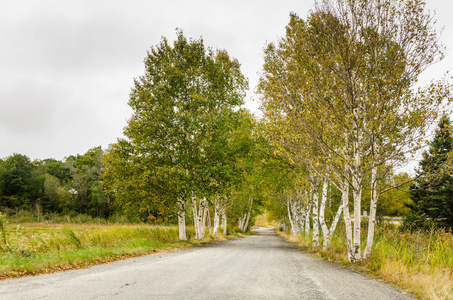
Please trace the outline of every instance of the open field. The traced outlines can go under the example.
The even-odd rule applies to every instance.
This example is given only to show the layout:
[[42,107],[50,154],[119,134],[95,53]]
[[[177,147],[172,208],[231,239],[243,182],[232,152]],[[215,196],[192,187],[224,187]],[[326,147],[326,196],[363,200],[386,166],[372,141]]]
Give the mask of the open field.
[[[178,230],[176,226],[126,225],[102,225],[72,224],[68,225],[37,223],[26,223],[24,224],[8,224],[5,228],[4,232],[0,232],[0,279],[36,274],[50,273],[64,270],[87,267],[95,264],[104,263],[124,258],[183,248],[214,240],[209,237],[202,241],[190,240],[186,242],[178,241]],[[194,236],[194,230],[188,227],[188,237]]]

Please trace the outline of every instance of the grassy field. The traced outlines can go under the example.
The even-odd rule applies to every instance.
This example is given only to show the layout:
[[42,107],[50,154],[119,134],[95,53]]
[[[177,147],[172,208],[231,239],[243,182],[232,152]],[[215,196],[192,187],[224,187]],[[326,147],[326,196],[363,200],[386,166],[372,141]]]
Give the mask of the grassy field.
[[[0,222],[0,279],[30,275],[48,273],[91,266],[124,258],[180,249],[214,241],[209,237],[201,241],[190,239],[186,242],[179,242],[177,226],[132,225],[124,224],[76,224],[69,222],[65,224],[30,223],[12,223]],[[395,226],[387,225],[378,228],[371,258],[357,265],[348,265],[344,239],[339,228],[333,238],[331,247],[327,250],[323,250],[319,247],[312,247],[310,240],[303,237],[294,237],[281,232],[290,241],[298,243],[303,250],[316,254],[324,259],[367,272],[397,286],[410,293],[426,299],[453,299],[453,234],[443,231],[419,232],[414,233],[401,231]],[[257,226],[277,226],[268,223],[265,216],[259,216],[256,221]],[[188,237],[194,237],[194,228],[188,228]]]
[[[185,243],[178,240],[178,230],[176,226],[126,225],[67,224],[23,223],[21,224],[5,224],[3,231],[0,225],[0,279],[37,274],[49,273],[66,270],[86,267],[97,264],[109,262],[123,258],[143,255],[158,252],[175,250],[213,241],[211,237],[199,241],[191,239]],[[188,237],[194,236],[194,230],[188,227]]]
[[350,265],[347,261],[347,256],[344,238],[339,235],[341,228],[333,238],[331,247],[327,250],[317,247],[312,247],[310,239],[302,237],[293,237],[286,233],[282,233],[287,239],[300,245],[301,249],[314,253],[326,260],[338,262],[343,265],[364,271],[373,276],[377,276],[409,293],[425,299],[453,299],[453,234],[441,230],[426,232],[416,232],[402,231],[394,225],[385,225],[377,229],[372,255],[369,259],[356,265]]

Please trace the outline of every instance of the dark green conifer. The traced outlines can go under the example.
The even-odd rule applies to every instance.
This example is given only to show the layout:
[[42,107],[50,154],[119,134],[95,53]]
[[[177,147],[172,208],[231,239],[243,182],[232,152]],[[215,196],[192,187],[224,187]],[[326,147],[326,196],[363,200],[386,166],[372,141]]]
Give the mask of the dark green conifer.
[[412,203],[407,205],[410,209],[405,221],[405,225],[414,228],[428,228],[433,226],[443,228],[453,228],[453,178],[451,174],[451,159],[453,144],[451,123],[448,117],[444,116],[440,121],[433,140],[428,151],[423,153],[423,159],[420,163],[421,168],[419,172],[420,178],[411,188],[410,192]]

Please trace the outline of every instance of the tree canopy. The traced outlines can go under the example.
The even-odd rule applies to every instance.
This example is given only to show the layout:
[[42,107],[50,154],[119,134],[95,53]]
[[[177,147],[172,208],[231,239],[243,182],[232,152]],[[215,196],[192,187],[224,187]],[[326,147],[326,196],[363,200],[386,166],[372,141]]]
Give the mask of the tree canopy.
[[[248,84],[241,72],[239,61],[231,58],[226,51],[206,48],[202,39],[194,40],[185,38],[182,31],[177,31],[177,39],[171,44],[163,37],[158,46],[152,47],[145,59],[145,74],[136,79],[130,97],[129,104],[134,112],[124,132],[128,140],[120,141],[110,150],[107,169],[107,176],[119,177],[119,180],[110,180],[117,199],[121,201],[137,201],[136,198],[122,197],[128,193],[124,188],[124,181],[147,183],[147,201],[154,201],[159,197],[163,197],[178,205],[181,239],[185,239],[185,201],[191,197],[204,197],[212,190],[213,182],[221,185],[231,180],[230,171],[230,158],[226,144],[235,125],[237,110],[243,102]],[[139,185],[131,185],[128,190],[138,189],[136,193],[146,190]],[[169,193],[162,193],[165,189]]]
[[[423,1],[327,0],[318,3],[314,11],[310,13],[306,21],[291,13],[285,36],[277,43],[271,43],[265,50],[265,61],[259,87],[264,117],[267,123],[265,134],[276,149],[305,170],[313,193],[313,242],[317,244],[318,210],[318,193],[321,177],[323,182],[323,196],[327,192],[326,184],[333,184],[343,193],[342,202],[348,245],[349,259],[354,262],[370,255],[374,236],[375,220],[379,195],[391,188],[385,179],[392,168],[406,163],[408,159],[407,153],[416,151],[422,147],[430,126],[442,111],[442,101],[449,96],[449,85],[441,80],[422,88],[418,84],[419,75],[429,66],[443,58],[443,47],[439,42],[432,18],[426,10]],[[363,194],[365,182],[370,185],[368,234],[365,252],[361,254],[361,222],[364,198]],[[349,188],[352,192],[353,202],[354,225],[349,216]],[[319,220],[323,218],[321,209]]]

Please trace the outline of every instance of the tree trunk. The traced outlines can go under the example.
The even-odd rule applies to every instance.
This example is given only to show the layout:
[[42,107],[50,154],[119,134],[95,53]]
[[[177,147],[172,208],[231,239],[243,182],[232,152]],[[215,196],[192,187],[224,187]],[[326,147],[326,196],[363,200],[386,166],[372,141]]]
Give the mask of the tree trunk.
[[242,232],[243,228],[243,224],[244,222],[243,218],[245,217],[241,216],[240,216],[238,220],[238,227]]
[[221,224],[222,230],[224,235],[227,235],[227,217],[226,210],[227,209],[223,208],[221,214],[222,219],[221,220],[222,226]]
[[371,193],[370,208],[368,228],[367,241],[365,251],[363,256],[364,260],[370,256],[374,239],[374,235],[376,218],[377,203],[378,199],[377,186],[377,175],[378,167],[373,165],[371,172]]
[[243,232],[247,231],[251,215],[252,208],[253,202],[253,198],[251,198],[253,197],[249,198],[249,203],[247,215],[245,221],[244,228]]
[[354,223],[353,246],[353,252],[354,260],[358,262],[361,258],[361,242],[360,244],[361,238],[361,196],[362,192],[361,187],[354,184],[354,178],[353,181],[353,189],[354,211]]
[[197,239],[199,238],[198,234],[199,232],[199,230],[198,225],[199,227],[198,220],[198,207],[196,199],[193,193],[192,194],[192,208],[194,224],[195,232],[195,239]]
[[213,229],[212,227],[210,213],[209,208],[209,204],[206,200],[206,204],[205,211],[207,212],[206,217],[207,221],[207,225],[209,232],[210,236],[213,236]]
[[220,214],[219,203],[217,202],[215,203],[214,212],[214,226],[212,235],[214,236],[216,235],[219,228],[220,218]]
[[327,239],[329,234],[329,229],[326,223],[325,218],[325,209],[327,201],[328,185],[329,185],[327,177],[326,176],[323,180],[323,184],[321,198],[321,202],[319,214],[319,219],[323,235],[324,240],[323,243],[323,247],[325,248],[326,241],[326,237]]
[[306,207],[305,218],[305,236],[308,237],[310,236],[310,216],[311,206],[311,202],[309,202]]
[[327,225],[325,219],[325,208],[327,203],[328,189],[329,182],[327,177],[323,179],[323,184],[321,201],[320,214],[319,212],[320,218],[321,227],[323,234],[323,248],[326,249],[329,247],[333,233],[334,233],[342,212],[342,208],[343,204],[341,202],[330,227],[330,229]]
[[184,199],[180,198],[179,197],[177,201],[178,209],[178,216],[179,236],[179,240],[187,240],[186,232],[185,219],[185,203]]
[[195,235],[195,239],[203,239],[204,237],[205,221],[205,217],[206,213],[204,208],[205,206],[205,198],[200,199],[198,207],[197,201],[197,197],[193,194],[192,195],[192,199],[193,213],[194,219]]
[[245,223],[244,225],[243,232],[247,231],[250,218],[250,213],[251,215],[250,210],[246,215]]
[[352,224],[350,216],[349,207],[349,181],[348,179],[349,173],[346,166],[345,169],[345,177],[341,186],[342,197],[343,215],[345,224],[346,232],[346,242],[348,257],[349,262],[354,262],[352,243],[353,242],[352,237]]
[[354,120],[356,120],[353,125],[353,129],[354,135],[352,141],[353,151],[352,178],[353,197],[354,205],[354,222],[353,245],[353,257],[354,261],[359,261],[361,258],[361,210],[362,182],[361,165],[360,140],[360,136],[359,127],[357,123],[359,119],[359,108],[358,106],[353,109]]
[[312,217],[313,219],[313,239],[312,237],[313,246],[319,246],[319,223],[318,219],[319,209],[318,207],[319,203],[318,186],[316,178],[315,180],[312,180],[312,185],[313,205]]
[[239,229],[243,232],[245,232],[246,228],[246,224],[247,216],[248,213],[247,212],[245,213],[241,216],[239,217],[238,221],[238,225]]
[[324,238],[323,244],[323,248],[326,249],[330,246],[331,238],[335,230],[342,213],[343,209],[342,207],[343,205],[341,202],[340,204],[337,211],[337,212],[329,230],[327,235]]
[[290,195],[288,195],[287,204],[288,217],[291,227],[291,235],[295,236],[296,234],[296,226],[293,220],[292,213],[291,214],[292,208],[292,200]]
[[303,230],[304,226],[305,217],[306,213],[304,208],[308,203],[307,191],[301,192],[303,191],[299,190],[297,192],[297,197],[293,200],[295,201],[294,206],[293,212],[295,227],[296,225],[295,230],[297,234],[301,234]]
[[249,221],[250,219],[253,201],[253,198],[249,198],[249,202],[247,208],[246,208],[247,210],[243,215],[239,217],[238,222],[238,226],[241,231],[244,232],[247,230]]
[[208,203],[206,197],[201,198],[200,207],[199,213],[201,214],[202,211],[201,226],[201,235],[203,239],[205,236],[205,232],[207,219],[208,213]]

